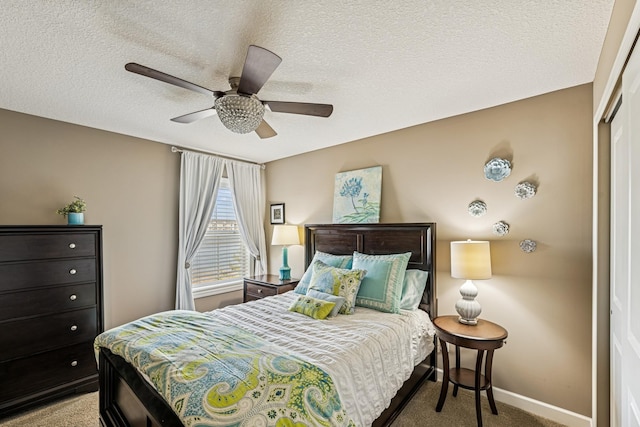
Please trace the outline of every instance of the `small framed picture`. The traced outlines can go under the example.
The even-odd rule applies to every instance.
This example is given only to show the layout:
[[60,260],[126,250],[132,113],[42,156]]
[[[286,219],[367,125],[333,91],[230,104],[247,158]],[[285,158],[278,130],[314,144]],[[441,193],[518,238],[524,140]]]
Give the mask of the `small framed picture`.
[[270,204],[270,224],[285,224],[285,205],[282,203],[278,204]]

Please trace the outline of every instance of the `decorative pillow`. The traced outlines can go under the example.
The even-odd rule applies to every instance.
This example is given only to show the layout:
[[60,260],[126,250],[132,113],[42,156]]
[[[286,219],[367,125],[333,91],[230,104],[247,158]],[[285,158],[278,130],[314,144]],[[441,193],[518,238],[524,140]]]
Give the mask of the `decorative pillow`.
[[304,295],[300,295],[289,308],[289,311],[295,312],[306,315],[315,319],[325,319],[331,312],[335,305],[335,303],[323,300]]
[[312,275],[312,267],[315,261],[319,260],[330,266],[341,268],[350,269],[352,261],[352,255],[335,255],[318,251],[316,251],[308,269],[305,272],[294,290],[294,292],[301,294],[306,294]]
[[411,253],[383,255],[367,255],[354,251],[353,268],[366,270],[367,274],[362,281],[362,284],[358,292],[355,305],[371,308],[379,311],[393,313],[399,313],[399,309],[405,272]]
[[335,303],[334,307],[328,316],[329,317],[334,317],[338,314],[340,309],[345,302],[346,301],[344,297],[334,295],[318,291],[314,289],[308,289],[307,293],[306,295],[317,299],[321,299],[327,301]]
[[408,269],[405,273],[401,298],[400,303],[400,309],[409,310],[416,310],[422,300],[428,277],[428,272],[426,271],[414,269]]
[[339,296],[345,298],[345,302],[339,310],[339,314],[353,314],[355,310],[355,299],[362,280],[366,273],[366,270],[356,269],[345,269],[329,266],[321,261],[315,261],[312,267],[313,272],[309,288],[318,291]]

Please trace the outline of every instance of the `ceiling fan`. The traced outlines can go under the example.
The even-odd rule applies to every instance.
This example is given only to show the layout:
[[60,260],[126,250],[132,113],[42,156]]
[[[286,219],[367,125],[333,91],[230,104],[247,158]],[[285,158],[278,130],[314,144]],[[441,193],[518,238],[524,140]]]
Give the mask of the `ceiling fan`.
[[225,91],[218,91],[209,89],[136,63],[126,63],[125,70],[214,97],[214,105],[210,108],[170,119],[179,123],[190,123],[217,114],[225,127],[234,132],[243,134],[255,131],[260,138],[268,138],[278,135],[264,119],[265,106],[273,112],[298,114],[322,117],[328,117],[332,114],[333,106],[329,104],[323,104],[276,101],[262,101],[256,95],[282,61],[280,57],[267,49],[250,44],[240,77],[229,77],[229,83],[232,89]]

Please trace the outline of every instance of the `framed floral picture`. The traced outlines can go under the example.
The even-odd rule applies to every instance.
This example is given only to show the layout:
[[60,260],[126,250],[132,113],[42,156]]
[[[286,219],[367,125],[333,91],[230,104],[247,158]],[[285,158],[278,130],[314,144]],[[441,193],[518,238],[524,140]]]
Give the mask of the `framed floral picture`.
[[382,175],[382,166],[375,166],[369,168],[338,173],[335,178],[333,217],[333,223],[378,223],[380,215],[381,183]]
[[283,202],[279,204],[270,204],[270,224],[285,224],[285,208]]

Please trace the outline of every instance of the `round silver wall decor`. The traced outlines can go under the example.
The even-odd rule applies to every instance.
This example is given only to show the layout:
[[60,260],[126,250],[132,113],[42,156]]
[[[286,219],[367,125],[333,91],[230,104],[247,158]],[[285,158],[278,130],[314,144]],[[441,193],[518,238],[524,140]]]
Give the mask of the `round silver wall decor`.
[[532,198],[536,193],[536,189],[537,189],[535,185],[529,182],[522,182],[517,184],[515,188],[515,196],[522,200]]
[[511,165],[509,160],[498,158],[494,158],[485,164],[484,169],[484,174],[487,179],[495,182],[499,182],[509,176],[511,172]]
[[468,211],[471,216],[476,217],[480,217],[486,214],[487,210],[487,208],[486,203],[480,200],[475,200],[468,205]]
[[509,225],[503,221],[500,221],[494,224],[493,225],[493,233],[496,235],[501,237],[507,235],[509,232]]
[[526,253],[530,253],[535,251],[536,249],[537,244],[534,240],[525,239],[520,242],[519,245],[522,251]]

